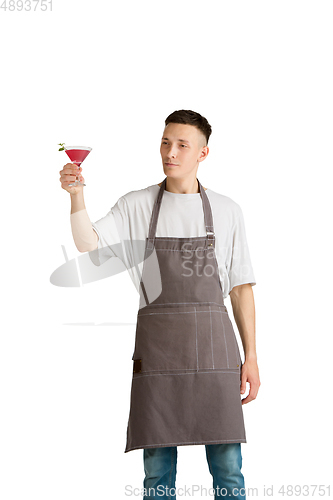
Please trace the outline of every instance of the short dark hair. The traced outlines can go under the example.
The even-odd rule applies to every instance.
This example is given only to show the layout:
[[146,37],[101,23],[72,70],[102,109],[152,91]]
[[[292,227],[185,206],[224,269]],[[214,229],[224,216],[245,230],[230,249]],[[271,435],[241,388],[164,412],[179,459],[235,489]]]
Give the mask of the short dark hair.
[[165,126],[171,123],[188,124],[194,126],[202,132],[206,139],[207,144],[212,131],[211,125],[208,123],[207,119],[198,113],[191,110],[177,110],[172,113],[166,118],[165,122]]

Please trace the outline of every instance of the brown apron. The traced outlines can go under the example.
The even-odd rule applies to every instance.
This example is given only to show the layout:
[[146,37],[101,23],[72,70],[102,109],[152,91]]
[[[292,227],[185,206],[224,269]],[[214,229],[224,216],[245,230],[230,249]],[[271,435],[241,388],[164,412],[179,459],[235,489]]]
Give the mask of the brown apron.
[[[215,252],[215,239],[211,207],[207,195],[198,180],[203,207],[207,236],[186,238],[156,237],[157,220],[166,183],[166,177],[161,186],[153,208],[146,245],[140,288],[140,307],[138,312],[133,363],[133,373],[126,446],[125,453],[134,449],[184,445],[246,442],[244,423],[240,392],[241,357],[232,324],[223,301],[223,294]],[[150,302],[148,293],[149,283],[160,287],[161,293]]]

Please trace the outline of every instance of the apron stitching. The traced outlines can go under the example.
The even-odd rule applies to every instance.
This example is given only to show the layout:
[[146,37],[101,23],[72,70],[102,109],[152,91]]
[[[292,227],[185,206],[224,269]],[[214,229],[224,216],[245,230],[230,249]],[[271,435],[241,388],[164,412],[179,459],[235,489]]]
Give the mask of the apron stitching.
[[[159,305],[178,304],[176,305],[183,304],[205,304],[205,302],[178,302],[174,303],[164,303],[150,304],[151,307]],[[214,304],[220,307],[226,307],[223,303],[222,305],[214,302],[208,302],[206,303],[213,304]],[[224,312],[228,312],[226,311],[221,311]]]
[[[165,372],[174,371],[181,371],[181,372],[185,371],[189,371],[196,372],[196,369],[192,368],[188,369],[184,368],[174,368],[176,369],[169,368],[169,369],[162,370],[164,369],[150,370],[141,370],[141,373],[160,372],[167,371]],[[209,367],[203,368],[202,368],[198,371],[202,372],[204,370],[210,370],[206,372],[203,373],[209,373],[210,371],[214,372],[229,371],[234,371],[238,373],[238,369],[236,368],[219,368],[215,369]],[[137,358],[140,359],[142,358]]]
[[[199,313],[203,313],[210,312],[210,311],[208,310],[203,310],[199,311],[192,311],[174,312],[158,312],[154,313],[140,314],[139,316],[153,315],[170,314],[193,314],[197,312]],[[211,311],[211,312],[217,313],[222,313],[222,311]]]
[[204,241],[206,240],[206,236],[198,237],[200,238],[190,237],[178,237],[180,238],[174,237],[160,237],[156,235],[156,239],[160,240],[173,241],[186,240],[184,241],[189,240],[189,242],[194,241]]
[[211,306],[209,306],[210,317],[210,321],[211,337],[211,346],[212,356],[213,370],[214,368],[214,360],[213,349],[213,345],[212,328],[212,321],[211,310]]
[[[173,368],[169,368],[167,369],[159,369],[153,370],[155,369],[147,370],[141,370],[141,373],[159,372],[163,372],[178,371],[185,372],[187,371],[195,373],[197,370],[194,368],[188,368],[190,369],[183,368],[179,368],[171,369]],[[209,367],[205,367],[207,368],[203,368],[199,369],[199,372],[206,373],[215,372],[224,372],[229,373],[227,372],[233,371],[238,373],[240,371],[236,368],[218,368],[214,369]],[[204,370],[209,370],[206,372],[204,372]],[[140,359],[142,358],[137,358]]]
[[[206,441],[206,440],[202,442],[194,441],[181,443],[186,445],[191,444],[198,444],[213,443],[220,444],[218,443],[235,442],[246,442],[244,438],[236,438],[232,439],[220,440]],[[129,450],[140,448],[143,446],[147,448],[156,447],[163,445],[163,447],[172,446],[179,446],[179,443],[155,443],[157,444],[149,445],[145,445],[134,447],[129,448]]]
[[217,260],[215,248],[214,246],[214,253],[213,255],[216,265],[217,272],[219,284],[222,292],[222,296],[223,294],[223,289],[221,279],[220,272]]
[[141,277],[140,282],[141,288],[144,295],[144,299],[147,306],[149,303],[148,297],[146,292],[145,287],[143,283],[143,279],[145,267],[146,260],[148,259],[147,254],[148,253],[147,248],[147,243],[145,249],[143,265]]
[[228,351],[226,339],[225,332],[224,324],[222,318],[221,314],[220,316],[223,330],[225,345],[227,361],[227,366],[229,369],[229,364]]
[[[194,312],[195,313],[195,317],[196,331],[196,347],[197,363],[197,371],[199,370],[198,361],[198,355],[197,338],[197,323],[196,308]],[[172,313],[165,313],[168,314],[174,314]],[[176,314],[178,314],[177,312]],[[179,314],[181,314],[180,312]]]
[[212,374],[219,373],[228,373],[232,374],[239,375],[239,371],[231,368],[229,369],[222,370],[216,369],[213,371],[201,371],[192,369],[191,373],[175,373],[177,374],[171,373],[152,373],[148,372],[148,373],[141,372],[141,374],[137,374],[132,378],[134,379],[142,377],[150,376],[154,376],[161,375],[161,376],[168,375],[178,376],[183,375],[192,375],[196,373],[196,372],[201,374],[206,373],[214,373]]
[[[175,249],[163,248],[156,248],[155,246],[155,251],[165,250],[173,252],[184,252],[182,253],[191,252],[188,250]],[[203,246],[203,251],[206,251],[211,249],[205,248]]]
[[235,348],[236,356],[236,365],[238,361],[239,364],[241,364],[240,354],[239,352],[239,348],[236,338],[235,333],[231,336],[233,336]]

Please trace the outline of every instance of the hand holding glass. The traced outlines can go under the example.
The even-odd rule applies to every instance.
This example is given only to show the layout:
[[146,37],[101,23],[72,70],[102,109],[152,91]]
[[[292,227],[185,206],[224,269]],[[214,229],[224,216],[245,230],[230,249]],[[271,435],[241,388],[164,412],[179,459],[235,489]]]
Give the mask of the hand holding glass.
[[[72,163],[80,167],[81,164],[85,159],[88,155],[92,149],[92,148],[88,147],[76,146],[67,146],[66,145],[65,150]],[[85,186],[85,184],[84,183],[79,181],[79,178],[77,174],[76,178],[75,183],[68,184],[68,186]]]

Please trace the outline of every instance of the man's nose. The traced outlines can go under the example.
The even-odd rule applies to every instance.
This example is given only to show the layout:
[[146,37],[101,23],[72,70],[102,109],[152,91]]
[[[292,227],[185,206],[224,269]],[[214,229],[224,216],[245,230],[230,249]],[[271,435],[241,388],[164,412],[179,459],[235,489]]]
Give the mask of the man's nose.
[[175,157],[176,155],[176,147],[175,145],[173,146],[169,146],[169,147],[167,151],[168,156],[170,156],[171,158],[171,156]]

